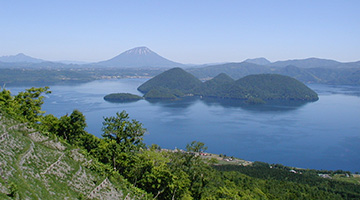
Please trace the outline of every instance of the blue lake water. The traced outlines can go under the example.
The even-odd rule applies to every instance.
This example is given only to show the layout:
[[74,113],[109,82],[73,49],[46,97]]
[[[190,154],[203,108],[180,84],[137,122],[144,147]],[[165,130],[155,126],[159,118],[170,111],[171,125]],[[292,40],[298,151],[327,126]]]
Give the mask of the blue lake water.
[[[77,109],[85,114],[88,126],[86,130],[95,135],[101,137],[101,129],[104,116],[113,116],[117,112],[124,110],[133,118],[141,122],[148,132],[144,139],[146,144],[156,143],[162,147],[172,149],[176,148],[184,149],[187,143],[195,140],[204,142],[208,147],[208,152],[224,154],[241,158],[252,161],[261,161],[271,163],[280,163],[285,165],[306,168],[334,170],[339,169],[354,171],[360,171],[360,87],[342,86],[308,85],[319,94],[320,101],[302,104],[296,103],[280,104],[276,102],[270,105],[246,105],[233,101],[224,101],[220,102],[209,99],[201,99],[193,98],[180,101],[156,102],[150,102],[143,100],[131,103],[110,103],[103,100],[104,95],[116,92],[127,92],[140,94],[136,89],[146,79],[122,79],[120,80],[101,80],[72,86],[60,85],[53,86],[49,89],[54,93],[48,95],[42,109],[58,117]],[[14,93],[23,90],[27,87],[7,87]]]

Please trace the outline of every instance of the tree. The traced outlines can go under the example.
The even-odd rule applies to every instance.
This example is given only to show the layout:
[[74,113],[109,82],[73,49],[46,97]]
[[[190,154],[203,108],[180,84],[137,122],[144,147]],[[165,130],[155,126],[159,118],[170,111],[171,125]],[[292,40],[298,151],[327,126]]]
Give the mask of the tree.
[[102,136],[111,140],[115,140],[117,144],[121,145],[121,150],[125,152],[133,151],[135,150],[139,150],[140,147],[144,147],[143,141],[143,137],[146,131],[142,126],[142,124],[134,119],[130,121],[129,116],[125,111],[120,112],[122,113],[117,112],[115,117],[105,117],[104,119],[102,131],[104,132]]
[[191,142],[191,144],[187,144],[186,149],[188,152],[192,152],[201,153],[207,150],[208,146],[207,148],[204,143],[196,141],[192,141],[194,142]]
[[149,150],[156,151],[154,150],[158,151],[161,151],[161,147],[160,146],[156,144],[152,144],[149,148]]
[[52,115],[46,115],[42,120],[42,126],[50,132],[54,133],[57,135],[62,137],[72,144],[74,144],[78,142],[82,142],[80,140],[81,136],[82,136],[88,132],[85,131],[85,127],[87,126],[85,119],[85,116],[79,111],[78,110],[74,110],[70,115],[69,117],[68,114],[67,114],[63,116],[58,119]]
[[84,134],[80,136],[80,146],[81,146],[89,152],[92,153],[94,152],[92,150],[96,151],[96,147],[97,149],[101,141],[103,141],[103,140],[87,132],[84,133]]
[[0,111],[3,111],[11,115],[16,113],[16,111],[18,106],[14,101],[14,100],[13,96],[12,96],[10,91],[3,88],[1,92],[0,93],[0,103],[1,109]]
[[59,124],[60,122],[58,118],[51,114],[49,114],[45,116],[41,119],[41,128],[43,131],[51,133],[56,134],[58,129],[59,129]]
[[42,96],[43,93],[48,94],[52,91],[48,91],[49,87],[37,88],[31,87],[33,88],[28,89],[24,92],[19,92],[16,96],[12,96],[10,91],[3,88],[3,89],[0,93],[0,105],[2,108],[1,110],[6,113],[15,117],[21,116],[20,119],[26,121],[33,123],[39,122],[42,116],[45,112],[41,111],[41,107],[44,102],[43,100],[44,96]]
[[154,148],[155,149],[143,150],[134,156],[130,164],[126,169],[126,170],[123,174],[127,179],[137,187],[141,188],[150,193],[152,193],[155,198],[162,199],[182,199],[183,196],[189,193],[188,188],[190,186],[190,182],[186,173],[181,170],[172,170],[169,165],[170,161],[171,162],[167,152],[161,152]]
[[[109,146],[112,158],[113,167],[117,169],[117,165],[126,165],[127,160],[125,159],[131,157],[128,155],[137,151],[141,148],[145,146],[143,142],[143,137],[146,131],[147,130],[143,128],[141,123],[135,120],[130,120],[128,114],[124,111],[120,112],[122,113],[117,112],[115,116],[109,117],[105,117],[104,120],[102,129],[103,133],[102,136],[109,142]],[[123,160],[118,160],[121,156]]]
[[104,143],[100,143],[99,149],[102,154],[98,156],[103,157],[102,159],[104,159],[108,160],[104,163],[108,163],[112,164],[114,170],[118,169],[120,165],[124,168],[124,166],[127,166],[128,158],[127,159],[127,154],[121,151],[121,146],[114,140],[106,139]]
[[71,114],[70,117],[70,122],[69,139],[71,143],[74,143],[76,141],[78,141],[81,135],[84,135],[86,131],[85,130],[86,126],[87,126],[85,117],[80,111],[75,109]]
[[207,187],[211,181],[210,179],[212,176],[211,174],[213,170],[210,166],[206,164],[204,160],[199,156],[198,156],[193,152],[199,153],[205,151],[207,148],[204,143],[195,141],[194,140],[191,144],[187,144],[186,148],[187,152],[186,153],[182,152],[171,153],[171,161],[170,166],[173,172],[180,171],[185,172],[189,180],[190,185],[189,185],[191,196],[195,199],[201,199],[204,192],[205,187]]
[[56,135],[63,137],[66,140],[70,139],[69,138],[69,130],[71,129],[70,124],[70,118],[67,113],[66,115],[65,115],[61,117],[60,117],[57,130],[56,131]]
[[51,93],[51,91],[48,91],[49,87],[37,88],[31,87],[33,88],[28,89],[27,88],[25,92],[20,92],[15,96],[14,101],[19,105],[18,110],[18,114],[20,114],[27,120],[34,123],[40,121],[40,119],[43,113],[46,113],[43,111],[41,111],[41,107],[44,102],[42,94],[44,93],[47,94]]

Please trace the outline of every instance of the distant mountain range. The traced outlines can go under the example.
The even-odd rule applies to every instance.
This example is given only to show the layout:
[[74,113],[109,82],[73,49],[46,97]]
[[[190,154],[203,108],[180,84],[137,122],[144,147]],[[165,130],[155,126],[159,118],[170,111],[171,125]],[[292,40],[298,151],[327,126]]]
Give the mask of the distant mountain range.
[[313,83],[330,84],[339,85],[343,84],[348,85],[360,85],[360,67],[359,62],[351,63],[341,63],[338,65],[334,65],[326,67],[315,67],[311,68],[301,67],[298,63],[298,66],[292,65],[288,65],[284,67],[280,66],[273,66],[272,64],[266,65],[259,65],[251,63],[245,62],[239,63],[230,63],[218,65],[209,66],[200,68],[193,68],[186,70],[199,78],[207,80],[215,76],[220,73],[225,73],[230,75],[233,79],[237,79],[253,74],[277,74],[286,75],[297,79],[305,83]]
[[337,61],[326,59],[312,58],[308,58],[306,59],[299,59],[282,61],[278,61],[273,63],[269,63],[268,65],[278,67],[295,66],[301,68],[319,68],[317,67],[324,68],[335,68],[339,66],[340,65],[345,64]]
[[[18,54],[14,56],[4,56],[0,57],[0,68],[5,69],[22,69],[26,68],[33,69],[77,69],[77,70],[92,69],[107,70],[114,69],[128,70],[120,75],[123,76],[138,76],[139,73],[133,71],[143,72],[147,70],[153,70],[151,73],[152,75],[156,69],[158,74],[167,69],[176,67],[187,68],[187,71],[201,79],[210,79],[221,73],[226,73],[234,79],[238,79],[251,74],[262,74],[266,73],[287,75],[306,83],[341,84],[360,85],[360,61],[354,62],[341,62],[333,60],[316,58],[299,59],[271,62],[265,58],[258,58],[248,59],[242,62],[233,63],[211,64],[207,64],[194,66],[186,65],[171,61],[157,54],[146,47],[137,47],[124,52],[111,59],[94,63],[85,63],[70,61],[62,62],[51,62],[35,58],[22,54]],[[109,74],[104,73],[105,76],[109,76]],[[79,77],[71,77],[75,79]],[[150,73],[147,71],[146,74]]]
[[360,67],[360,61],[356,62],[341,62],[333,60],[328,59],[312,58],[300,59],[296,59],[281,61],[271,62],[265,58],[260,58],[248,59],[242,62],[245,62],[260,65],[274,67],[281,67],[294,66],[300,68],[356,68]]
[[[16,55],[0,57],[0,68],[6,68],[10,66],[14,66],[18,68],[22,66],[26,67],[30,66],[34,68],[39,67],[46,67],[50,66],[59,67],[66,67],[66,65],[71,65],[70,67],[74,67],[73,65],[77,65],[77,67],[101,67],[124,68],[163,68],[186,67],[199,68],[217,66],[232,64],[237,64],[235,63],[210,64],[196,65],[186,65],[166,59],[146,47],[137,47],[126,51],[108,60],[93,63],[89,63],[78,61],[48,61],[28,56],[22,53]],[[281,61],[271,62],[265,58],[261,57],[259,58],[247,59],[240,63],[247,63],[270,67],[281,67],[294,66],[300,68],[360,68],[360,61],[356,62],[340,62],[333,60],[316,58],[298,59]],[[9,64],[9,63],[16,64],[14,65]]]

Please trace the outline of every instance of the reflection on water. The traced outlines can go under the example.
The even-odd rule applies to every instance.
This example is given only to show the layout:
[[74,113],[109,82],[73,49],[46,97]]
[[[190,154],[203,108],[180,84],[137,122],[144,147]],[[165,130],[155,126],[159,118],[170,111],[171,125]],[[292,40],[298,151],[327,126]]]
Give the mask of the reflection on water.
[[[221,106],[225,108],[241,108],[245,110],[259,112],[259,111],[264,112],[283,112],[295,110],[300,108],[310,102],[303,101],[283,100],[267,100],[266,104],[260,104],[256,105],[247,103],[243,100],[233,99],[225,99],[205,97],[201,98],[197,97],[186,97],[179,99],[146,99],[146,101],[153,105],[160,106],[167,108],[181,108],[185,109],[198,102],[198,101],[202,101],[205,105],[210,106]],[[127,101],[109,101],[107,102],[114,103],[131,103],[139,100]]]
[[360,88],[359,86],[347,85],[328,85],[312,84],[314,85],[311,85],[315,87],[314,91],[318,93],[327,94],[340,94],[344,95],[355,96],[360,97]]
[[[133,118],[141,122],[149,133],[143,140],[148,144],[156,143],[165,148],[185,148],[186,144],[194,140],[203,141],[208,147],[209,152],[225,154],[242,158],[252,161],[257,160],[272,163],[281,163],[285,165],[305,168],[326,169],[333,170],[340,169],[354,171],[360,171],[360,150],[359,146],[360,136],[360,100],[359,95],[360,87],[313,85],[309,87],[319,93],[320,100],[311,103],[293,101],[281,102],[272,101],[262,105],[249,105],[237,100],[222,100],[207,98],[200,99],[195,97],[174,101],[150,101],[144,100],[128,103],[114,103],[106,102],[103,98],[106,94],[124,92],[142,95],[135,89],[145,81],[145,79],[123,79],[119,80],[103,80],[72,86],[53,86],[49,89],[54,92],[45,99],[44,110],[58,117],[72,112],[73,109],[78,109],[85,114],[89,132],[100,137],[103,117],[114,116],[116,112],[126,111]],[[28,87],[11,87],[11,91],[15,93]]]
[[185,98],[177,99],[173,100],[167,99],[146,99],[149,103],[153,105],[157,105],[165,107],[174,108],[186,108],[190,106],[198,100],[200,99],[197,97],[187,97]]
[[120,100],[106,99],[108,100],[103,99],[106,101],[110,103],[119,104],[133,103],[138,101],[142,99],[134,99]]
[[229,99],[207,98],[202,98],[202,99],[206,105],[210,106],[215,105],[219,105],[226,108],[235,108],[239,107],[245,110],[259,112],[259,111],[266,112],[272,112],[276,111],[283,112],[295,110],[305,105],[310,102],[303,101],[299,101],[273,100],[267,100],[265,104],[254,105],[246,103],[244,100]]

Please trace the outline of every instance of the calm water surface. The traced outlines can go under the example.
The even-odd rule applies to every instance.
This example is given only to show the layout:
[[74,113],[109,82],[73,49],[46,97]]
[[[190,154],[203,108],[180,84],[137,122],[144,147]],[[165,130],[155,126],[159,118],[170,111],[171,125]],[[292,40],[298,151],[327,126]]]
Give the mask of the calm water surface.
[[[148,133],[145,137],[145,143],[149,145],[153,143],[159,144],[163,148],[183,148],[193,140],[202,141],[207,145],[209,152],[220,153],[241,158],[252,161],[260,161],[272,163],[280,163],[285,165],[306,168],[335,170],[340,169],[360,172],[360,87],[340,86],[308,85],[319,93],[320,101],[302,104],[296,103],[280,104],[275,102],[270,105],[245,105],[235,101],[226,101],[220,102],[209,99],[189,99],[171,102],[150,102],[143,100],[131,103],[110,103],[103,100],[103,96],[109,93],[120,92],[127,92],[140,94],[136,89],[146,79],[123,79],[121,80],[102,80],[74,86],[54,86],[50,88],[53,93],[48,96],[42,109],[58,117],[77,109],[85,114],[88,125],[87,130],[94,135],[101,137],[101,131],[103,116],[112,116],[125,109],[130,117],[142,122]],[[20,91],[27,87],[8,87],[14,93]]]

